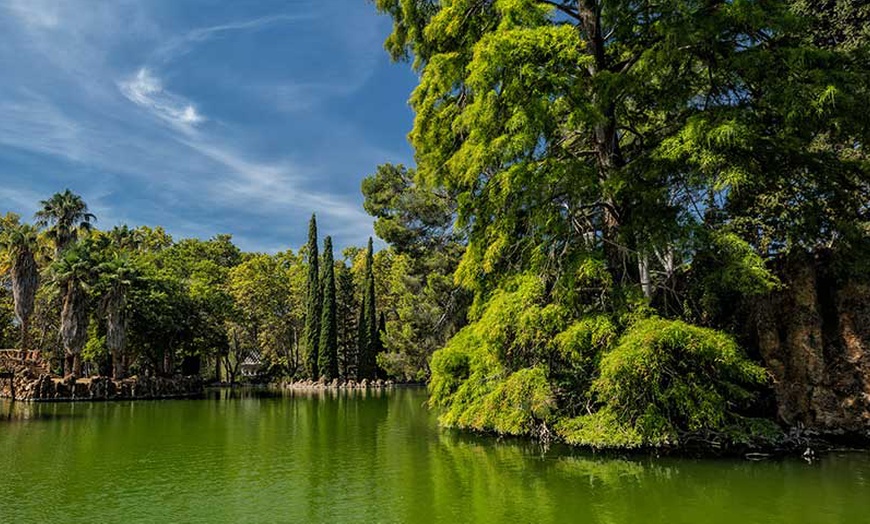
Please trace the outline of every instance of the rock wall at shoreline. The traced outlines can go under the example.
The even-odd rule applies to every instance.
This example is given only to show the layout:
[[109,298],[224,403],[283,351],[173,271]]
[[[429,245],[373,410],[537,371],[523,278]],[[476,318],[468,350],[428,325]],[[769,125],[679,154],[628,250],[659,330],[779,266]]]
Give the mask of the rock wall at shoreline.
[[[33,401],[82,401],[171,398],[196,396],[202,394],[204,390],[203,382],[200,377],[132,377],[117,381],[107,377],[94,377],[75,379],[71,377],[60,378],[50,375],[47,371],[47,366],[31,354],[22,359],[22,352],[12,351],[0,351],[0,369],[13,373],[15,399]],[[0,397],[12,398],[12,385],[8,379],[0,380]]]
[[843,280],[832,277],[829,271],[831,264],[824,257],[787,260],[780,272],[786,285],[784,290],[776,292],[754,304],[753,321],[757,347],[773,377],[779,418],[790,426],[800,426],[825,432],[844,432],[870,434],[870,283],[867,278]]

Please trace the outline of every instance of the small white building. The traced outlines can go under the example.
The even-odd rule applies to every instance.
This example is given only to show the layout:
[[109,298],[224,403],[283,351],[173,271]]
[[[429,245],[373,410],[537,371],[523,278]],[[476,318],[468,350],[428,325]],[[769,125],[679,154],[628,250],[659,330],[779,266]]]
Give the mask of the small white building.
[[260,354],[255,353],[248,356],[243,361],[240,367],[241,376],[248,378],[256,377],[260,374],[263,364]]

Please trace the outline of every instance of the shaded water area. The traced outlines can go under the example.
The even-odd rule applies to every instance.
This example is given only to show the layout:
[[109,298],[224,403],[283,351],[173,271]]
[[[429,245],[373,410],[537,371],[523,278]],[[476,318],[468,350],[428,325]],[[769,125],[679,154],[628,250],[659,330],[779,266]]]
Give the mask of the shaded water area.
[[0,403],[0,522],[388,522],[763,523],[870,523],[870,455],[862,453],[831,454],[810,465],[798,459],[757,463],[745,461],[601,457],[557,446],[544,453],[535,443],[475,436],[437,429],[433,415],[424,406],[425,390],[401,389],[389,392],[353,391],[271,393],[266,391],[212,391],[206,399],[62,404]]

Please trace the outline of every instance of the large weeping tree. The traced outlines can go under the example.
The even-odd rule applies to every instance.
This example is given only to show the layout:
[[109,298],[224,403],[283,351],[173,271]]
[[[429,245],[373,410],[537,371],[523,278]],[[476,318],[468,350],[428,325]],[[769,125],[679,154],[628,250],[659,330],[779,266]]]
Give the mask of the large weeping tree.
[[7,255],[10,269],[15,315],[18,320],[20,329],[20,349],[30,349],[29,333],[30,329],[30,320],[34,310],[35,301],[39,283],[39,271],[36,261],[35,254],[37,250],[37,230],[29,224],[21,224],[17,215],[9,214],[2,221],[0,225],[0,246]]
[[377,8],[393,17],[394,29],[385,45],[396,59],[412,58],[421,80],[410,101],[417,115],[411,135],[421,181],[458,192],[460,224],[470,230],[470,242],[458,274],[461,281],[486,294],[509,274],[531,270],[557,285],[553,289],[578,289],[577,276],[595,274],[617,289],[637,289],[649,296],[683,262],[691,259],[699,228],[730,230],[764,254],[822,244],[846,235],[856,216],[866,216],[867,170],[859,161],[839,161],[821,144],[831,141],[863,150],[868,126],[858,118],[867,77],[860,53],[844,54],[805,43],[806,19],[794,16],[787,1],[678,0],[667,2],[612,0],[376,0]]
[[[420,79],[410,101],[416,116],[411,134],[419,184],[457,195],[458,226],[468,232],[468,245],[455,277],[476,294],[469,325],[432,358],[432,404],[447,409],[447,424],[525,433],[554,405],[562,416],[597,417],[576,422],[587,433],[575,442],[600,443],[592,433],[622,426],[638,432],[646,444],[662,436],[648,430],[663,420],[678,431],[723,429],[713,418],[691,428],[686,423],[706,400],[654,405],[646,400],[678,382],[650,380],[652,362],[640,350],[657,357],[678,352],[690,363],[696,335],[715,340],[716,332],[695,332],[686,322],[637,324],[638,319],[659,314],[730,329],[717,313],[716,298],[721,296],[731,309],[749,295],[767,292],[775,285],[768,260],[798,252],[868,243],[870,176],[865,151],[870,135],[866,115],[868,47],[845,45],[865,38],[864,24],[853,29],[839,23],[843,10],[858,14],[862,3],[773,0],[375,0],[376,7],[394,20],[386,46],[395,59],[411,59]],[[692,380],[714,370],[702,383],[719,384],[730,374],[723,360],[691,362],[681,377]],[[721,404],[709,411],[720,421],[729,420],[741,398],[738,382],[755,383],[755,370],[728,385]],[[484,419],[513,411],[520,396],[541,407],[521,430],[510,420]],[[614,389],[635,394],[634,401],[606,399],[607,373],[628,369],[647,379],[629,383],[626,373],[614,378]],[[814,25],[828,29],[838,46],[820,45],[807,37]],[[654,424],[627,413],[638,405],[663,417]],[[831,16],[795,16],[797,3],[811,13],[821,8]],[[611,351],[620,339],[624,353]],[[725,354],[720,341],[710,346]],[[671,340],[654,341],[661,332]]]

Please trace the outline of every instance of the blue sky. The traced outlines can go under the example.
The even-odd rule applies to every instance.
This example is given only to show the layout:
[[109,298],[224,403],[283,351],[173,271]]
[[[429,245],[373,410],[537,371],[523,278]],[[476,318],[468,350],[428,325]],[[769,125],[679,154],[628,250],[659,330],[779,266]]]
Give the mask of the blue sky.
[[31,218],[40,200],[68,187],[85,198],[103,229],[118,224],[163,226],[176,237],[206,237],[229,232],[243,249],[273,252],[304,244],[309,214],[317,212],[321,235],[332,234],[338,247],[363,244],[372,231],[372,219],[363,211],[359,182],[383,162],[412,163],[413,154],[406,137],[414,118],[406,102],[417,80],[406,64],[392,64],[382,45],[390,29],[390,19],[379,15],[367,0],[0,0],[0,193],[0,212],[14,211]]

